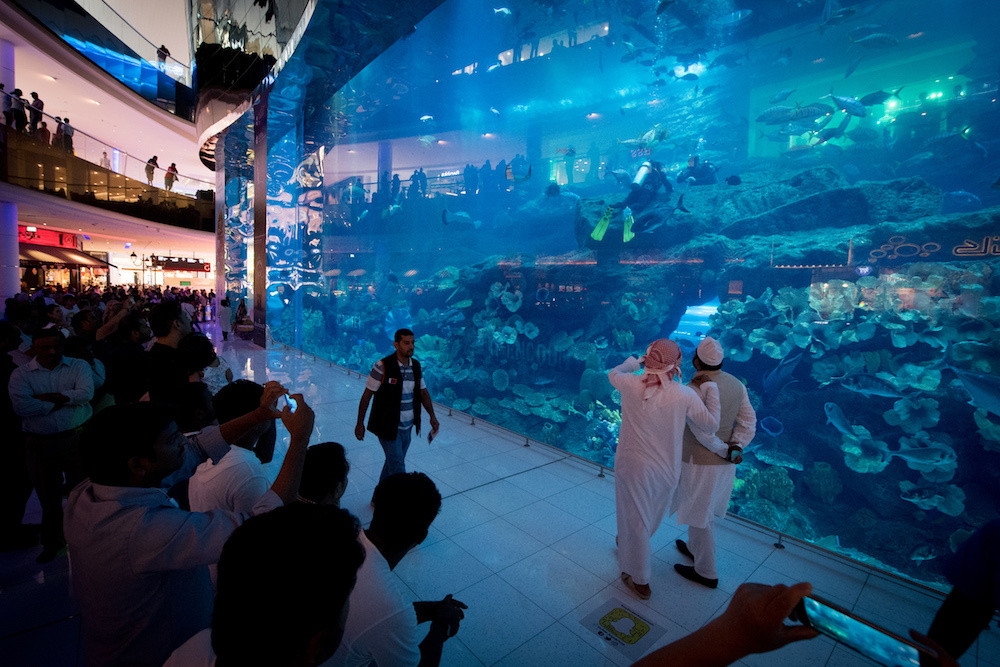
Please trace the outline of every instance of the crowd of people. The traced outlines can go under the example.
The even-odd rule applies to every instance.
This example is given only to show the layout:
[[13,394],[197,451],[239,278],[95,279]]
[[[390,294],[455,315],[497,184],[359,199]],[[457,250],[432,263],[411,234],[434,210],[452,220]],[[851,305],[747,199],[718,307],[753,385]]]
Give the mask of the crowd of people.
[[[409,329],[396,331],[393,352],[373,367],[359,405],[355,436],[377,435],[387,458],[372,500],[373,516],[367,529],[338,505],[349,483],[350,467],[344,447],[334,441],[310,445],[316,415],[302,396],[274,381],[259,384],[222,371],[211,339],[193,329],[210,309],[212,295],[188,290],[121,288],[77,294],[46,291],[7,300],[0,332],[8,394],[2,424],[7,436],[0,468],[0,541],[4,550],[31,548],[40,536],[21,520],[33,488],[42,506],[40,563],[72,553],[74,589],[81,609],[84,665],[438,665],[445,642],[457,633],[469,607],[449,594],[441,600],[408,602],[391,572],[426,537],[443,504],[440,492],[426,474],[404,471],[411,428],[419,432],[425,412],[432,441],[440,427]],[[643,600],[651,596],[649,540],[669,510],[689,526],[688,542],[678,540],[677,549],[694,563],[674,566],[681,576],[711,589],[718,585],[712,524],[724,512],[743,447],[753,439],[755,418],[742,382],[721,370],[724,354],[719,342],[707,337],[696,350],[693,380],[681,385],[681,351],[673,341],[659,340],[608,373],[622,397],[622,422],[616,464],[619,557],[624,587]],[[802,583],[791,586],[741,585],[724,613],[701,629],[646,656],[640,665],[723,665],[817,635],[814,629],[785,622],[812,586]],[[913,636],[942,655],[937,664],[952,665],[990,620],[997,601],[1000,521],[976,533],[958,553],[959,565],[949,573],[956,585],[927,636]],[[290,442],[273,482],[262,467],[273,458],[280,423]],[[232,311],[224,299],[218,314],[228,322]]]
[[74,140],[75,129],[71,126],[69,117],[54,117],[57,126],[52,131],[48,126],[48,122],[43,120],[44,103],[36,92],[30,92],[31,101],[24,99],[22,89],[16,88],[9,92],[5,90],[4,84],[0,82],[0,97],[2,97],[2,109],[4,117],[4,124],[8,130],[26,134],[42,144],[74,154]]

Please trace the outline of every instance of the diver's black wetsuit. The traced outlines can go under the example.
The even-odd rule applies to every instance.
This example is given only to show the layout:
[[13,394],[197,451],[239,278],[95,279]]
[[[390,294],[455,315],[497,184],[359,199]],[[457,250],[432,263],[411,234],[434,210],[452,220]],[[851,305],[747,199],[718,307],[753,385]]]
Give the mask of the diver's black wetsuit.
[[716,168],[710,162],[702,162],[692,166],[690,166],[681,171],[677,178],[677,183],[683,183],[692,178],[695,179],[692,185],[709,185],[717,183]]
[[662,186],[668,195],[673,190],[672,186],[660,168],[651,169],[641,184],[631,183],[631,191],[623,202],[615,206],[616,209],[627,207],[631,208],[634,213],[641,211],[653,201]]

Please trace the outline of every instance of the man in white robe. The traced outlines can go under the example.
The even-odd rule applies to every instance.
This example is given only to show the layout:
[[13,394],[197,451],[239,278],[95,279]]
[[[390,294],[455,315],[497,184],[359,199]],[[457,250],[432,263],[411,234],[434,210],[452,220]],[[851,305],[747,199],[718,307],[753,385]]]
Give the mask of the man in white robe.
[[684,431],[680,484],[671,510],[677,513],[678,524],[688,524],[688,543],[678,539],[675,544],[680,552],[694,561],[694,565],[675,564],[675,570],[687,579],[714,589],[718,584],[715,553],[714,517],[725,517],[734,483],[736,464],[742,461],[742,450],[755,436],[756,416],[743,383],[733,376],[720,370],[724,356],[722,347],[714,338],[706,337],[697,348],[693,362],[696,372],[691,383],[702,377],[717,385],[721,408],[719,428],[715,431],[703,429],[693,422]]
[[676,488],[681,464],[681,444],[687,419],[710,433],[718,429],[719,419],[718,391],[710,381],[704,386],[705,403],[695,390],[672,380],[680,374],[681,351],[674,341],[660,339],[652,343],[644,356],[645,366],[642,376],[633,374],[641,368],[641,361],[631,357],[609,372],[609,380],[621,394],[622,416],[615,462],[615,480],[618,535],[618,554],[623,583],[642,600],[650,597],[651,554],[650,539],[664,518]]

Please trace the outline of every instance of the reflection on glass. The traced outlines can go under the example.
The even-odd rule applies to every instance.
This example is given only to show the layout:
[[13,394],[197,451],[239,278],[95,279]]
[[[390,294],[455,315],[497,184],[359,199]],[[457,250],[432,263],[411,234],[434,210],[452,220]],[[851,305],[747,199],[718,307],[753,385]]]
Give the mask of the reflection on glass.
[[824,14],[825,2],[763,3],[751,11],[728,1],[677,0],[658,15],[654,2],[629,12],[599,1],[561,10],[525,1],[504,6],[448,0],[359,70],[357,46],[376,33],[365,14],[343,15],[321,2],[299,49],[275,80],[268,96],[268,325],[274,338],[363,373],[392,347],[387,331],[411,322],[428,383],[438,401],[606,466],[614,462],[621,399],[607,381],[607,370],[659,337],[678,337],[688,351],[705,332],[724,342],[727,371],[743,378],[762,422],[736,481],[732,512],[885,569],[940,583],[939,562],[994,511],[990,492],[1000,476],[1000,309],[997,219],[1000,127],[995,52],[1000,16],[981,0],[955,2],[944,15],[933,2],[855,2]]

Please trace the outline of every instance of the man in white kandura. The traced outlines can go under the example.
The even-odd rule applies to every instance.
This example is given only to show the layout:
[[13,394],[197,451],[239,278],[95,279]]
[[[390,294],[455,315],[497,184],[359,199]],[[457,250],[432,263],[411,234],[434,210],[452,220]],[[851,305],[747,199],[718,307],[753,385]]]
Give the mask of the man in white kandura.
[[681,553],[694,561],[694,566],[675,564],[674,569],[687,579],[714,589],[718,585],[713,524],[715,516],[725,517],[733,487],[736,465],[742,461],[742,449],[753,440],[756,427],[756,414],[750,403],[746,388],[739,379],[721,370],[724,356],[722,346],[714,338],[706,337],[697,348],[693,362],[696,373],[691,381],[704,377],[717,385],[720,405],[720,428],[714,432],[689,424],[683,435],[683,459],[680,482],[671,511],[677,513],[678,524],[688,524],[688,542],[678,539],[675,544]]
[[[621,393],[622,416],[615,462],[615,480],[619,560],[623,584],[641,599],[650,598],[651,554],[650,539],[663,520],[677,486],[681,465],[681,446],[685,424],[688,420],[709,432],[717,431],[719,423],[718,388],[706,378],[691,383],[696,386],[704,382],[705,403],[695,390],[674,381],[675,376],[680,377],[681,350],[675,342],[664,338],[651,343],[642,359],[630,357],[608,373],[609,380]],[[634,375],[644,360],[645,367],[642,375]]]

